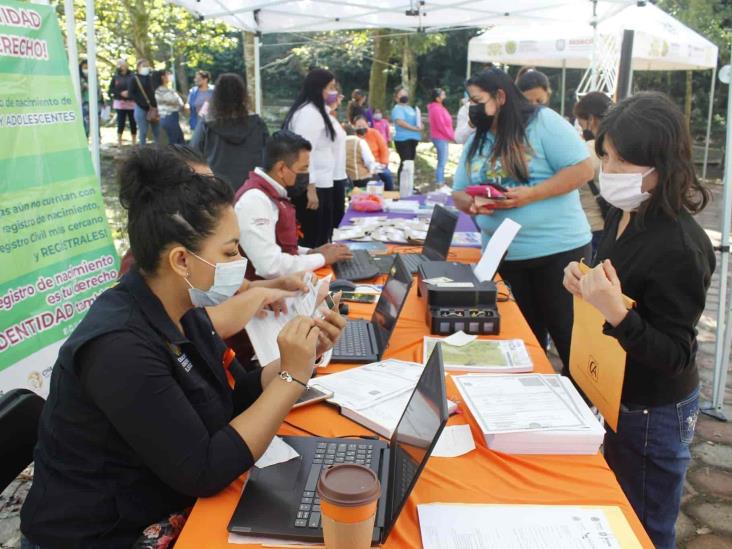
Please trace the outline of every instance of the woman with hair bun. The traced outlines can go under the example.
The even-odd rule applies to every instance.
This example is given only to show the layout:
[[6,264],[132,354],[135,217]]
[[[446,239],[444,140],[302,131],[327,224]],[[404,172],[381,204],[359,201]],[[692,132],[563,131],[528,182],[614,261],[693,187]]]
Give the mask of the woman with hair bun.
[[136,150],[121,168],[120,202],[128,210],[128,229],[136,266],[117,285],[103,292],[60,350],[52,375],[49,395],[40,420],[33,483],[20,515],[24,547],[129,547],[138,542],[148,546],[156,532],[166,532],[155,547],[174,542],[196,497],[212,496],[248,470],[264,452],[310,378],[316,356],[332,346],[346,322],[335,312],[329,310],[322,321],[300,316],[289,322],[277,337],[281,359],[253,372],[246,372],[221,339],[239,331],[261,309],[293,293],[288,291],[248,286],[244,279],[246,263],[238,253],[239,228],[232,204],[232,189],[220,179],[197,173],[171,151],[152,147]]

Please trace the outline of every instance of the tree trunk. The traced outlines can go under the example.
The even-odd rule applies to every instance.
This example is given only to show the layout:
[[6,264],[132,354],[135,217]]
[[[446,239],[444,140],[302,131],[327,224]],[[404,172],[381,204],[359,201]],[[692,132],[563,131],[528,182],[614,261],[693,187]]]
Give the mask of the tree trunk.
[[369,104],[374,109],[386,110],[388,106],[386,89],[387,81],[388,62],[390,54],[390,38],[384,36],[387,31],[383,29],[375,29],[371,31],[374,42],[374,55],[371,67],[369,83]]
[[257,106],[256,89],[255,58],[255,34],[250,32],[243,31],[242,34],[244,61],[246,79],[248,96],[248,108],[253,112]]
[[413,101],[416,93],[417,71],[416,60],[416,56],[411,46],[409,36],[404,36],[404,45],[402,55],[402,84],[408,91]]
[[187,98],[190,87],[190,83],[186,69],[186,60],[182,55],[178,54],[174,56],[174,68],[178,90],[183,97]]
[[693,93],[693,71],[686,71],[686,82],[685,95],[684,112],[687,124],[687,126],[691,126],[692,103]]
[[150,41],[149,22],[149,14],[150,10],[146,3],[146,0],[126,0],[122,2],[129,14],[131,33],[130,39],[134,48],[137,60],[146,59],[152,64],[154,64],[153,54]]

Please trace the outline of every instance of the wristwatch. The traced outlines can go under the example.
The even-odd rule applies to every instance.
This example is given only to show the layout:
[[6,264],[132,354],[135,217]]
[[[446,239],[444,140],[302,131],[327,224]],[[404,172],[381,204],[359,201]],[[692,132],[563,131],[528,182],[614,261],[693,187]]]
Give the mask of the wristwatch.
[[292,383],[293,381],[297,383],[306,388],[307,388],[307,384],[306,384],[295,378],[288,372],[283,370],[279,372],[278,376],[283,380],[288,383]]

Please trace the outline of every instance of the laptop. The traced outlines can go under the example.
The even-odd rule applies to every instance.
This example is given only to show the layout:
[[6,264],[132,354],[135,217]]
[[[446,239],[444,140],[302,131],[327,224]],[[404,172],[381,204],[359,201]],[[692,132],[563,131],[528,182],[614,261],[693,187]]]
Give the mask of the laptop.
[[[431,216],[430,223],[421,254],[399,254],[404,260],[411,274],[416,274],[419,266],[423,261],[432,260],[446,260],[458,219],[458,214],[440,205],[436,205]],[[394,260],[395,255],[383,255],[373,258],[365,249],[355,249],[353,253],[353,258],[349,260],[336,262],[333,267],[336,278],[351,280],[365,280],[389,272]]]
[[[440,205],[435,205],[423,247],[422,253],[398,254],[404,261],[411,274],[417,273],[420,264],[425,261],[443,261],[447,259],[449,250],[458,221],[458,214]],[[373,258],[381,273],[387,273],[395,256],[381,256]]]
[[387,347],[401,311],[405,302],[413,280],[412,276],[399,256],[394,256],[398,258],[394,261],[370,321],[362,320],[349,320],[341,336],[333,349],[332,361],[336,362],[357,363],[368,363],[380,360]]
[[300,458],[261,469],[252,469],[245,489],[228,526],[228,532],[250,535],[300,540],[310,542],[322,542],[321,514],[316,486],[322,469],[332,464],[343,463],[358,463],[370,467],[379,477],[382,491],[377,507],[372,543],[385,542],[417,481],[448,419],[448,415],[441,344],[437,344],[430,357],[395,430],[388,444],[380,440],[288,436],[282,438],[300,454]]

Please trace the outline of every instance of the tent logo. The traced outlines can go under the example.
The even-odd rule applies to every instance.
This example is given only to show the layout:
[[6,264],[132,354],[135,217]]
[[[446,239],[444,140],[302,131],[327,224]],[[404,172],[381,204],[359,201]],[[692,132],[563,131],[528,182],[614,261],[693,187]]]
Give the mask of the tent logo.
[[505,45],[505,50],[507,54],[515,54],[517,50],[517,45],[515,41],[507,41]]
[[564,51],[566,47],[566,40],[564,39],[558,39],[555,44],[555,47],[557,51]]

